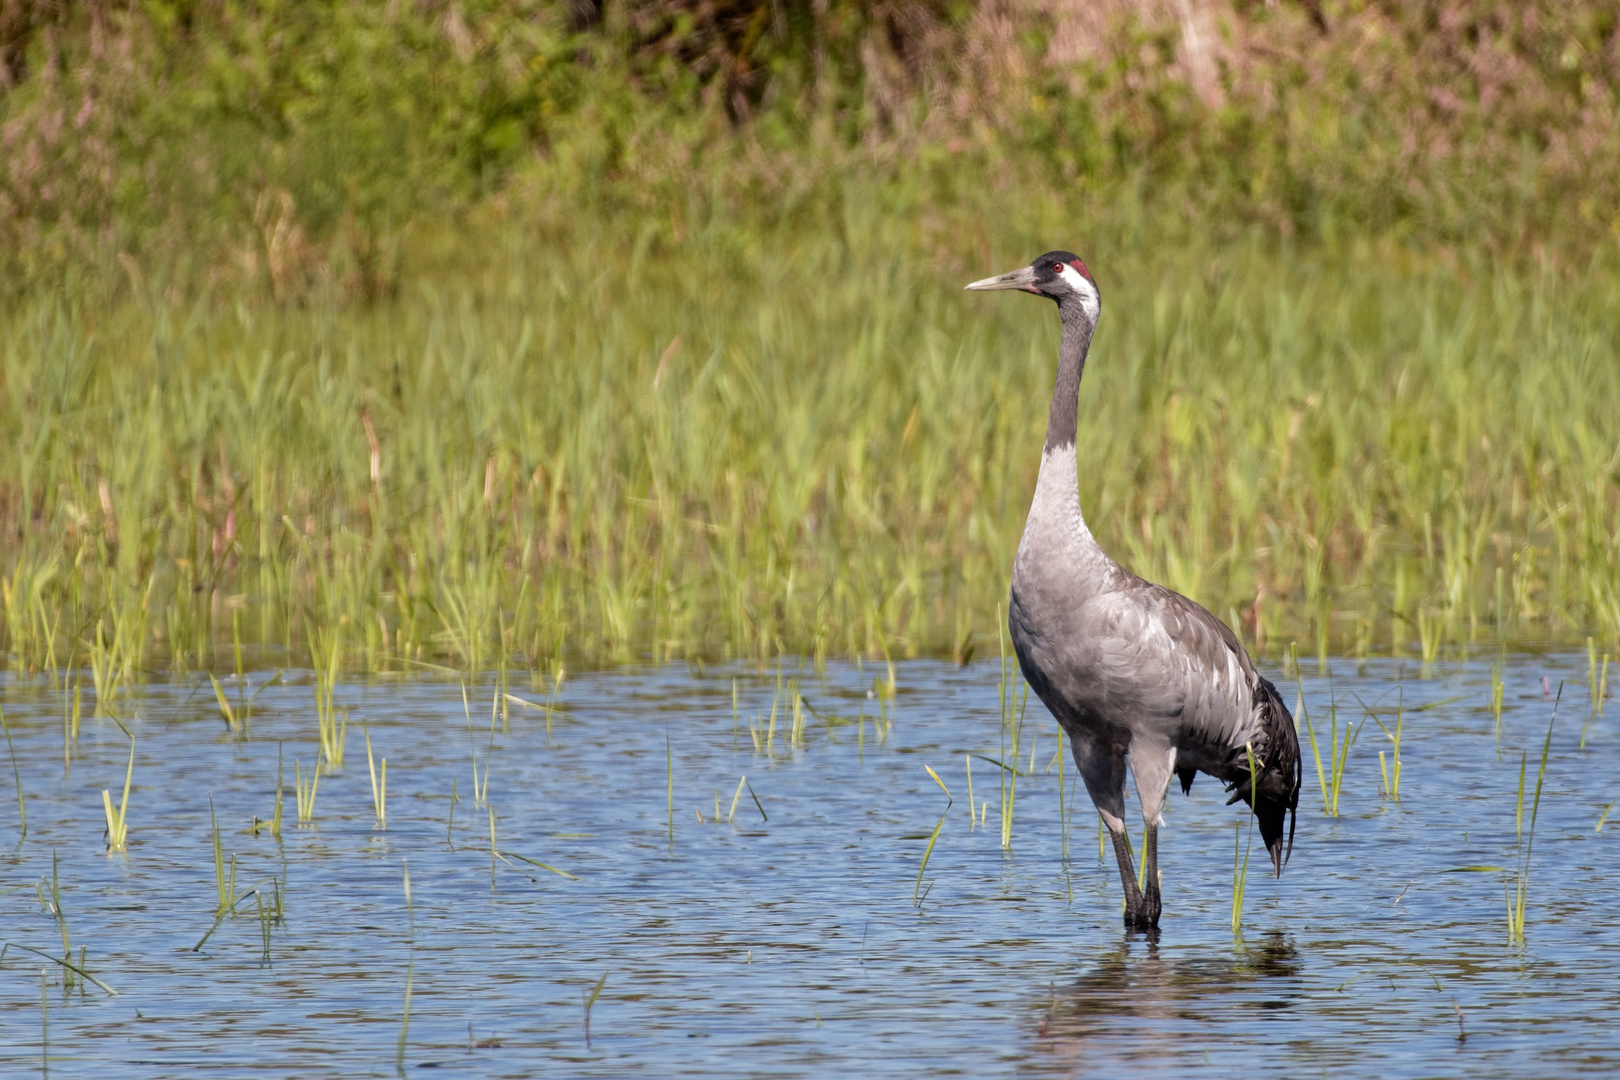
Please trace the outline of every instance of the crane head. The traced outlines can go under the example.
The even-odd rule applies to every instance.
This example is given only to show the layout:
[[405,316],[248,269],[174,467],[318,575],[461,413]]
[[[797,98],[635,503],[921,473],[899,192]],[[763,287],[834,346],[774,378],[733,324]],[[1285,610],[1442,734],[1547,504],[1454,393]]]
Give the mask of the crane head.
[[969,290],[1020,290],[1053,299],[1062,309],[1077,308],[1094,324],[1100,311],[1100,296],[1095,282],[1082,260],[1071,252],[1058,250],[1043,254],[1029,265],[1001,275],[976,281],[964,287]]

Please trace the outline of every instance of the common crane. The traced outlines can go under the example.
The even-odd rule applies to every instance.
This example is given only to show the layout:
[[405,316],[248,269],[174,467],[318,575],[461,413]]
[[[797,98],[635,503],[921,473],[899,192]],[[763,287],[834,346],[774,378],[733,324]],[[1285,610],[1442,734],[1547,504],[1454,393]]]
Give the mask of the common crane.
[[[1025,267],[966,285],[969,290],[1023,290],[1057,302],[1063,333],[1042,461],[1029,514],[1013,566],[1007,622],[1024,678],[1068,735],[1078,771],[1111,837],[1125,895],[1125,925],[1139,930],[1157,927],[1162,907],[1156,836],[1172,774],[1187,792],[1199,770],[1225,782],[1233,798],[1251,805],[1277,876],[1291,852],[1302,765],[1293,719],[1273,684],[1259,674],[1235,633],[1200,604],[1124,569],[1101,548],[1084,521],[1079,500],[1075,441],[1080,380],[1101,307],[1100,292],[1082,260],[1068,251],[1052,251]],[[1126,763],[1133,774],[1145,825],[1143,888],[1139,886],[1123,818]]]

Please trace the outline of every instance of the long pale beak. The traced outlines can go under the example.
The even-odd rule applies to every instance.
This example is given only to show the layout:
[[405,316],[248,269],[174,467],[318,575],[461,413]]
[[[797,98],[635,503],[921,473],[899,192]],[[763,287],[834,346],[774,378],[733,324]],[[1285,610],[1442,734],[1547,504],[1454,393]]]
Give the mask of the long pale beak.
[[1039,290],[1035,286],[1035,272],[1033,267],[1026,266],[1016,270],[997,276],[976,281],[965,286],[967,290],[983,291],[1000,290],[1019,290],[1039,294]]

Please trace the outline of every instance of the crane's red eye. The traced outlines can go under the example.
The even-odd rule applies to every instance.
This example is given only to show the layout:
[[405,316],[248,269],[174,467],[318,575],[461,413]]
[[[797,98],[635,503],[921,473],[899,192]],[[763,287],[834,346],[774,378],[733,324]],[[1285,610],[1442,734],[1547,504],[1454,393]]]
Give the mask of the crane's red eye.
[[1052,269],[1051,267],[1053,273],[1061,276],[1063,269],[1063,264],[1053,264]]

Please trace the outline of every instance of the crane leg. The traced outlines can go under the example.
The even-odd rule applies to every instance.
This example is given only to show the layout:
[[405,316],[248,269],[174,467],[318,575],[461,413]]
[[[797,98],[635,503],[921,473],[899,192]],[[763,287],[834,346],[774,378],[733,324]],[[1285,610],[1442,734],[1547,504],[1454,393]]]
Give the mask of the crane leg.
[[1110,826],[1110,833],[1125,895],[1125,905],[1124,920],[1127,927],[1133,929],[1149,929],[1157,925],[1158,912],[1157,889],[1153,889],[1154,903],[1150,918],[1146,900],[1138,883],[1133,856],[1128,837],[1123,828],[1115,830]]
[[1157,845],[1158,825],[1146,824],[1144,855],[1144,879],[1142,914],[1147,927],[1157,927],[1162,907],[1160,873],[1158,864]]
[[[1068,729],[1076,765],[1102,821],[1110,833],[1125,897],[1124,921],[1128,928],[1150,930],[1157,926],[1160,910],[1157,870],[1156,826],[1147,826],[1148,845],[1143,855],[1149,872],[1147,897],[1138,882],[1133,855],[1124,821],[1124,794],[1126,771],[1126,754],[1118,742],[1106,742],[1080,728]],[[1167,772],[1157,785],[1161,798],[1169,776]],[[1174,759],[1161,757],[1168,766]]]
[[1129,758],[1142,808],[1145,830],[1143,853],[1142,904],[1139,910],[1138,925],[1149,928],[1157,927],[1161,911],[1161,880],[1158,862],[1158,831],[1167,790],[1176,765],[1177,751],[1175,747],[1161,745],[1150,738],[1133,739]]

